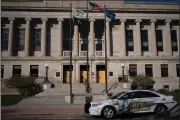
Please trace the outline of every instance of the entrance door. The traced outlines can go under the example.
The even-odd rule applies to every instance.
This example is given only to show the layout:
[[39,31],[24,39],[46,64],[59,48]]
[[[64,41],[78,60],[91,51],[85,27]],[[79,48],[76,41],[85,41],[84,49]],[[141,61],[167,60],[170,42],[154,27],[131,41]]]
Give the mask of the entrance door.
[[[64,79],[65,83],[70,83],[70,71],[64,71]],[[72,70],[72,83],[74,80],[74,72]]]
[[96,79],[97,83],[105,83],[105,65],[98,65],[96,66],[96,70],[97,78]]
[[105,71],[99,71],[99,83],[105,83]]
[[87,79],[87,66],[85,65],[80,65],[80,83],[85,83]]
[[[70,83],[70,65],[64,65],[63,68],[63,83]],[[74,80],[74,73],[72,70],[72,84]],[[73,70],[73,66],[71,67],[72,69]]]

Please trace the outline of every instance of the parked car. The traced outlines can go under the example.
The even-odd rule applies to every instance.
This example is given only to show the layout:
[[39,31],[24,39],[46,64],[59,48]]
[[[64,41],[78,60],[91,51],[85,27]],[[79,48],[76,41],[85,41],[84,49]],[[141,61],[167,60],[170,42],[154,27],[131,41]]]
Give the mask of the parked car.
[[151,112],[160,113],[170,109],[178,103],[173,99],[173,96],[166,96],[162,94],[153,91],[147,90],[131,90],[133,91],[123,92],[119,93],[113,96],[109,99],[95,102],[91,102],[91,107],[90,105],[89,111],[90,115],[95,116],[102,116],[109,119],[116,118],[116,117],[118,114],[127,113],[142,113]]

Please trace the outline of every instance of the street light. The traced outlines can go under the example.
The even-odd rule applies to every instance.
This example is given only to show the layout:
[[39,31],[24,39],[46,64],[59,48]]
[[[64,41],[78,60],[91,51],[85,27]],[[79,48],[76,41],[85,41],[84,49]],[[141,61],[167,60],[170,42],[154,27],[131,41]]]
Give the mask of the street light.
[[49,67],[48,64],[45,64],[46,75],[44,79],[44,83],[50,83],[50,81],[48,79],[48,71]]
[[124,80],[124,68],[125,68],[123,63],[122,65],[121,63],[122,73],[122,80]]

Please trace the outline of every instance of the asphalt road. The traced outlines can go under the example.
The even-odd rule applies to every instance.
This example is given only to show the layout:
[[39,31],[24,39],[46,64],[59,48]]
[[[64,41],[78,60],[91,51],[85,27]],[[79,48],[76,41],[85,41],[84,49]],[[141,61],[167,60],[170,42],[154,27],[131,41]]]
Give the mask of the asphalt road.
[[[1,116],[1,119],[4,120],[67,120],[65,119],[74,120],[104,120],[104,119],[100,117],[96,117],[94,118],[91,116],[87,114],[76,115],[70,114],[72,115],[68,114],[70,115],[63,115],[59,116],[51,115],[31,115],[15,116]],[[117,116],[119,117],[114,120],[170,120],[170,119],[160,118],[158,116],[158,118],[153,115],[145,115],[139,114],[141,115],[135,115],[131,116],[133,115]],[[172,120],[180,120],[178,119],[171,119]]]

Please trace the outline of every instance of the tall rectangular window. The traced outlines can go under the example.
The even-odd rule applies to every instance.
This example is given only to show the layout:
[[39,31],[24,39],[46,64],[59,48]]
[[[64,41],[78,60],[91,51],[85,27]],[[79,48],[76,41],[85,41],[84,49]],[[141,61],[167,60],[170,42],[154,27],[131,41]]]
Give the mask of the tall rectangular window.
[[142,47],[142,51],[149,51],[148,42],[148,31],[146,30],[141,30],[141,39]]
[[145,67],[145,75],[149,77],[153,77],[153,71],[152,64],[146,64]]
[[176,69],[177,77],[180,77],[180,64],[176,64]]
[[175,30],[171,30],[171,35],[172,49],[174,51],[178,51],[177,40],[177,31]]
[[163,51],[163,43],[162,30],[156,30],[156,34],[157,48],[158,51]]
[[38,65],[30,65],[30,76],[38,77]]
[[33,50],[36,51],[41,51],[41,29],[34,29],[33,34]]
[[21,65],[13,65],[13,76],[21,76]]
[[161,77],[168,77],[168,64],[161,64]]
[[129,51],[134,51],[134,47],[133,36],[133,30],[126,30],[126,47],[127,45],[126,50]]
[[25,40],[25,29],[18,29],[17,34],[18,47],[18,51],[23,51],[24,50]]
[[5,77],[4,76],[4,65],[1,65],[1,78]]
[[87,39],[85,38],[83,38],[81,42],[81,51],[87,51]]
[[101,39],[97,39],[95,43],[96,47],[96,51],[102,51],[103,49],[102,45],[103,47],[103,41]]
[[129,67],[129,75],[132,76],[136,76],[137,74],[137,65],[135,64],[130,64]]
[[[63,40],[63,50],[65,50],[65,51],[70,51],[70,44],[72,44],[71,46],[71,50],[73,48],[73,41],[71,41],[71,39],[65,39]],[[72,43],[71,43],[72,42]]]
[[2,29],[1,34],[1,50],[3,51],[7,51],[8,49],[8,45],[9,33],[9,29]]

